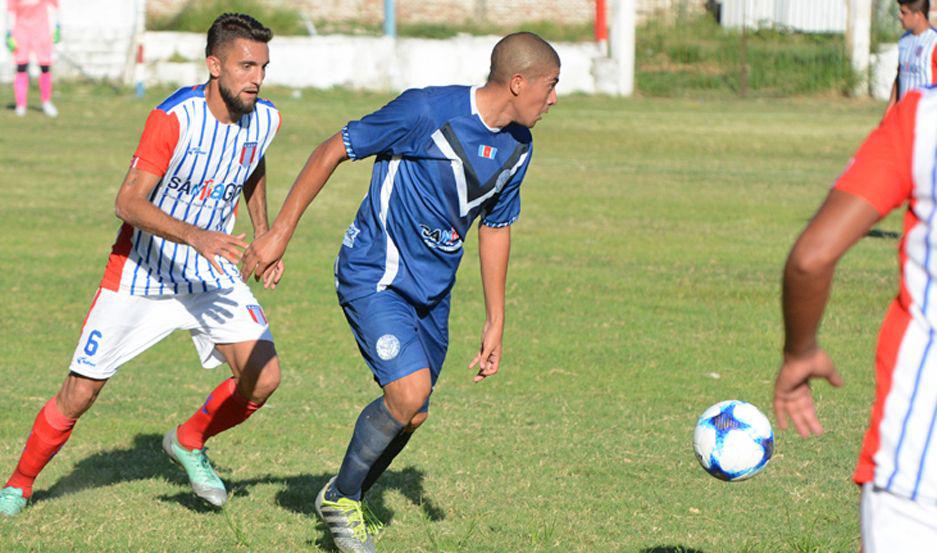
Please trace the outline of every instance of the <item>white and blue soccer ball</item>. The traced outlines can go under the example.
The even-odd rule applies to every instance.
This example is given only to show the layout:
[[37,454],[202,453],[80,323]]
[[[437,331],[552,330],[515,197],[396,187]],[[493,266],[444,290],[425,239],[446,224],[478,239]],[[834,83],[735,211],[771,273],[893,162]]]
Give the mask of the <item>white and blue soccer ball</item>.
[[694,446],[697,458],[702,466],[710,475],[725,481],[738,481],[748,479],[761,471],[766,465],[773,454],[774,442],[773,430],[769,421],[756,407],[746,402],[737,400],[727,400],[711,406],[702,414],[697,423],[694,434]]

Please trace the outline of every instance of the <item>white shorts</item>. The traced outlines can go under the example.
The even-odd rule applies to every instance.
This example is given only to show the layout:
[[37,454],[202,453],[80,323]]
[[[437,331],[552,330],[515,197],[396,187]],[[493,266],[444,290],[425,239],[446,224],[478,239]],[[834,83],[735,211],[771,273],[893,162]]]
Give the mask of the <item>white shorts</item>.
[[932,552],[937,550],[937,505],[921,503],[887,492],[868,483],[863,485],[860,504],[863,553],[903,553]]
[[155,296],[136,296],[100,288],[90,308],[70,366],[70,371],[95,379],[107,379],[114,375],[119,367],[163,339],[175,330],[189,330],[203,368],[214,368],[226,361],[214,345],[262,340],[273,341],[265,315],[248,286],[240,282],[232,288],[215,290],[201,293]]

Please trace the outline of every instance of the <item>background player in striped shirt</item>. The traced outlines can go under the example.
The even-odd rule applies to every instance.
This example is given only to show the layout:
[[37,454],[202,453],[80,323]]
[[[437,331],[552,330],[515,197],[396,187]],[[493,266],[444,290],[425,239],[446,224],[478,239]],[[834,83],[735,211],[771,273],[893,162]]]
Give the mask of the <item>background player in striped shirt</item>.
[[[238,277],[237,267],[245,236],[231,236],[239,196],[243,190],[256,236],[268,230],[265,194],[265,152],[279,127],[280,117],[273,105],[257,97],[269,58],[271,31],[247,14],[223,14],[208,30],[206,53],[210,78],[207,84],[179,90],[151,112],[130,169],[116,197],[116,214],[123,222],[99,288],[91,305],[63,387],[38,413],[18,465],[0,493],[0,512],[11,517],[23,509],[38,473],[67,440],[78,418],[90,407],[107,381],[122,365],[176,330],[188,330],[206,369],[227,362],[234,376],[223,381],[185,423],[168,431],[162,444],[167,454],[185,469],[196,495],[219,507],[228,499],[225,487],[204,454],[205,440],[244,421],[261,406],[279,385],[279,364],[267,321],[248,287]],[[267,286],[283,272],[279,263],[268,272]]]
[[34,55],[40,68],[39,86],[43,112],[50,117],[55,117],[59,114],[52,101],[52,76],[51,72],[53,45],[60,40],[60,28],[57,22],[58,0],[8,0],[7,9],[8,13],[6,43],[7,47],[13,55],[16,68],[14,82],[15,112],[17,116],[25,116],[27,112],[29,77],[27,72],[30,56]]
[[532,157],[531,129],[555,102],[561,62],[554,49],[535,34],[518,32],[502,39],[492,51],[490,77],[483,87],[453,86],[408,90],[380,110],[350,123],[314,151],[292,188],[270,232],[255,241],[244,254],[243,274],[265,274],[282,256],[302,214],[340,162],[375,156],[370,188],[345,236],[335,265],[337,294],[360,350],[383,394],[361,410],[339,472],[319,493],[315,505],[341,551],[374,551],[374,544],[363,520],[361,498],[409,442],[411,435],[427,418],[429,399],[447,352],[450,293],[463,251],[462,245],[475,219],[479,217],[478,238],[486,314],[480,349],[468,367],[479,366],[476,383],[498,372],[502,353],[506,276],[510,245],[510,228],[520,213],[520,186]]
[[776,381],[774,406],[781,429],[786,428],[789,416],[799,434],[804,437],[824,431],[817,419],[808,380],[823,377],[836,387],[843,383],[832,361],[817,343],[817,331],[828,298],[836,262],[882,218],[891,211],[907,203],[903,235],[899,244],[900,291],[890,305],[880,331],[876,357],[876,392],[870,421],[853,478],[862,487],[861,520],[864,553],[933,551],[937,542],[937,376],[937,294],[937,201],[937,88],[911,91],[886,116],[881,125],[868,137],[792,249],[784,272],[783,303],[786,336],[782,364]]
[[899,40],[899,65],[886,111],[912,90],[934,84],[937,80],[937,32],[929,22],[930,0],[897,0],[899,7],[899,18],[902,27],[906,32]]

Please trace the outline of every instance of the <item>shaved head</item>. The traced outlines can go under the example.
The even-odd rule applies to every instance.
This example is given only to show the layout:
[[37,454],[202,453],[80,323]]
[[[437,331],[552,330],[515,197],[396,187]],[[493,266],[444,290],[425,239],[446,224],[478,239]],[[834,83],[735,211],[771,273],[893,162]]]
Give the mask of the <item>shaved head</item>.
[[491,55],[491,64],[488,82],[500,84],[508,84],[512,76],[518,74],[522,75],[526,78],[533,78],[543,76],[560,67],[560,59],[557,53],[551,45],[536,34],[528,32],[519,32],[505,36],[495,46]]

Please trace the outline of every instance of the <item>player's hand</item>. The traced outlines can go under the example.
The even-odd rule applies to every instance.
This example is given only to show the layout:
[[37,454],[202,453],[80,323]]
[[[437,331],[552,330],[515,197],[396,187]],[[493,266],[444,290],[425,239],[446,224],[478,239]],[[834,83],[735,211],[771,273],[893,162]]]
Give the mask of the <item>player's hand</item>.
[[244,239],[246,234],[232,235],[221,232],[198,229],[187,241],[200,254],[208,260],[219,273],[224,273],[215,256],[220,256],[237,265],[242,255],[242,249],[248,247]]
[[52,39],[54,44],[57,44],[61,42],[61,25],[57,22],[53,30]]
[[484,326],[481,344],[479,352],[471,362],[467,368],[472,369],[479,366],[477,374],[473,377],[473,381],[477,383],[498,372],[502,353],[503,324],[486,321]]
[[17,49],[17,44],[10,31],[7,31],[6,36],[6,46],[10,53],[14,53]]
[[253,273],[256,281],[264,278],[265,288],[268,282],[277,283],[282,275],[282,266],[278,275],[275,270],[271,271],[281,260],[286,248],[286,242],[276,230],[271,230],[255,238],[255,239],[245,251],[242,259],[241,272],[242,279],[246,282]]
[[264,288],[275,289],[285,270],[284,264],[282,258],[268,268],[263,274],[263,278]]
[[804,437],[823,434],[824,430],[817,417],[809,380],[815,378],[825,378],[833,387],[841,387],[843,382],[830,357],[821,348],[817,347],[810,351],[799,355],[785,354],[775,384],[774,404],[775,416],[781,429],[787,429],[789,416],[799,436]]

